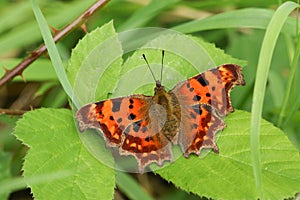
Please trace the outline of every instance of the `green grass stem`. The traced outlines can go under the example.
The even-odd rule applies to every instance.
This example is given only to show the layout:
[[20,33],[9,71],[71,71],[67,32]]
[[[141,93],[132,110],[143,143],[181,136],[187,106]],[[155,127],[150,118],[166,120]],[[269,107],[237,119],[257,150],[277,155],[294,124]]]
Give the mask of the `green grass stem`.
[[250,141],[251,155],[253,167],[253,171],[256,184],[258,198],[264,199],[263,194],[263,184],[261,172],[260,142],[260,122],[262,114],[262,110],[266,87],[267,79],[274,50],[279,34],[288,16],[293,10],[299,6],[299,5],[293,2],[284,2],[276,11],[271,19],[270,23],[268,24],[260,52],[257,70],[253,96],[252,109],[251,117],[250,134]]
[[39,27],[41,33],[49,54],[52,63],[59,80],[63,88],[70,99],[73,99],[74,104],[77,106],[76,102],[73,95],[73,90],[67,77],[65,69],[62,61],[57,49],[50,30],[46,21],[38,5],[35,0],[31,0],[32,6],[36,20],[37,20]]

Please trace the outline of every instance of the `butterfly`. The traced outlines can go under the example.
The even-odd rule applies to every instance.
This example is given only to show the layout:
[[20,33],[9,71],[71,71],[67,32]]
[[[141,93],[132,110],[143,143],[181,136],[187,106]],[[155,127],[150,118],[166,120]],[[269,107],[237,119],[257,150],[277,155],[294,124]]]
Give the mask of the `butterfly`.
[[[101,131],[108,147],[118,147],[120,155],[133,155],[137,160],[139,172],[142,173],[147,166],[152,163],[156,163],[161,166],[167,161],[173,162],[173,157],[171,149],[173,143],[180,146],[184,156],[188,158],[190,154],[200,155],[202,149],[213,149],[214,152],[218,153],[218,148],[215,142],[215,134],[226,126],[222,118],[234,110],[231,103],[230,94],[231,89],[237,85],[245,85],[241,67],[234,64],[225,64],[206,71],[188,79],[178,83],[173,89],[167,91],[160,81],[156,80],[156,84],[153,96],[148,96],[141,94],[135,94],[124,97],[114,98],[88,104],[79,109],[76,113],[79,130],[82,132],[89,128]],[[154,75],[144,54],[142,55],[147,64],[153,76]],[[164,50],[162,51],[162,69],[163,67]]]

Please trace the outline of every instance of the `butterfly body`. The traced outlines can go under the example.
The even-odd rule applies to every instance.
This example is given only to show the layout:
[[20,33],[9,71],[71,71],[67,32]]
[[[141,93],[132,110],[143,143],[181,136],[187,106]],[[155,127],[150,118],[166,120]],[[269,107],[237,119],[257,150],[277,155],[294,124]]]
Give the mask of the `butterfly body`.
[[138,163],[139,171],[142,172],[146,166],[153,162],[162,165],[164,161],[173,161],[171,147],[171,143],[180,145],[185,157],[189,157],[193,152],[198,156],[203,148],[213,148],[215,152],[219,152],[215,142],[215,135],[217,131],[224,129],[225,124],[221,117],[225,116],[229,112],[233,112],[229,94],[231,89],[236,85],[245,85],[244,79],[241,73],[241,67],[231,64],[226,64],[209,70],[177,84],[174,88],[167,92],[160,82],[156,80],[156,85],[153,96],[147,96],[140,94],[106,100],[86,105],[77,111],[76,115],[79,125],[80,132],[90,128],[101,130],[108,147],[118,147],[121,155],[132,155],[137,159]]

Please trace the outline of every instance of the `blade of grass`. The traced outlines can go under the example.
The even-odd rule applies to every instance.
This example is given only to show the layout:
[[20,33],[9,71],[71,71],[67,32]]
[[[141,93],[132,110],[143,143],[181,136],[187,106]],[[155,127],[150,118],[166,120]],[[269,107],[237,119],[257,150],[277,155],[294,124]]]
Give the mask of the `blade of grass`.
[[34,12],[35,17],[37,21],[46,46],[52,63],[53,65],[59,80],[63,88],[70,99],[73,99],[73,103],[77,106],[76,100],[74,99],[73,95],[73,91],[69,81],[66,74],[64,66],[60,57],[54,41],[45,19],[40,9],[35,0],[31,0],[32,6],[32,8]]
[[141,199],[146,200],[151,200],[153,199],[137,182],[131,177],[127,174],[123,172],[117,171],[116,177],[116,181],[118,186],[120,190],[126,194],[129,199],[137,200]]
[[[232,28],[243,28],[241,27],[247,28],[266,29],[269,22],[274,13],[273,10],[257,8],[247,8],[245,9],[235,10],[223,13],[202,19],[196,20],[181,24],[172,28],[174,30],[184,33],[190,33],[202,31],[207,30],[217,29]],[[281,31],[290,35],[294,36],[296,27],[295,28],[296,18],[289,18],[285,22],[283,27]]]
[[271,61],[274,50],[280,31],[289,15],[293,10],[299,6],[299,5],[293,2],[284,2],[276,11],[271,19],[270,23],[268,24],[260,52],[258,64],[254,89],[253,96],[250,131],[250,142],[251,154],[253,169],[256,185],[257,190],[258,198],[263,199],[262,186],[261,166],[260,151],[260,121],[261,119],[263,102],[265,94],[266,84],[270,66]]
[[[284,118],[286,113],[285,112],[288,106],[288,102],[290,102],[291,94],[292,87],[294,79],[296,72],[298,62],[300,53],[300,35],[299,33],[296,45],[296,47],[292,62],[291,67],[290,74],[286,91],[284,95],[284,98],[279,117],[277,125],[278,127],[282,127],[283,119]],[[290,113],[294,113],[293,109]],[[292,108],[297,110],[297,108],[294,107]],[[285,125],[287,122],[286,120]]]

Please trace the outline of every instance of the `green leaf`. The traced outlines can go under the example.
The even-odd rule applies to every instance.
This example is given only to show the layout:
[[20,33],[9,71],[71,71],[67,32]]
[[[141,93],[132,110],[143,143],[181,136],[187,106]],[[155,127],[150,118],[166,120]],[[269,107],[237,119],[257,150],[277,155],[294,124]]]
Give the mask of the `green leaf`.
[[25,114],[22,119],[18,121],[15,131],[15,135],[28,146],[30,147],[23,166],[25,180],[38,176],[51,173],[61,173],[61,179],[53,181],[51,175],[48,180],[42,179],[40,183],[29,185],[36,199],[112,199],[115,185],[115,177],[114,170],[104,165],[89,153],[80,140],[76,129],[72,111],[64,109],[38,109]]
[[120,72],[122,61],[122,56],[123,52],[112,22],[112,21],[87,34],[77,45],[73,52],[66,71],[70,82],[73,87],[75,96],[78,100],[79,104],[82,105],[100,99],[106,98],[108,94],[112,92]]
[[[250,128],[250,113],[238,110],[224,118],[227,126],[219,135],[217,142],[220,151],[219,155],[212,152],[202,159],[192,155],[188,160],[182,156],[172,164],[155,172],[159,175],[186,191],[215,199],[257,199],[255,180],[253,174],[253,165],[251,160],[249,126]],[[263,194],[265,199],[282,199],[292,197],[299,191],[300,185],[300,155],[290,142],[284,133],[265,120],[261,120],[261,144],[260,148],[261,156],[261,165],[263,186]]]
[[[11,155],[0,150],[0,185],[6,180],[10,179],[11,177],[10,169]],[[8,197],[11,191],[9,190],[1,189],[0,192],[0,199],[8,199]]]

